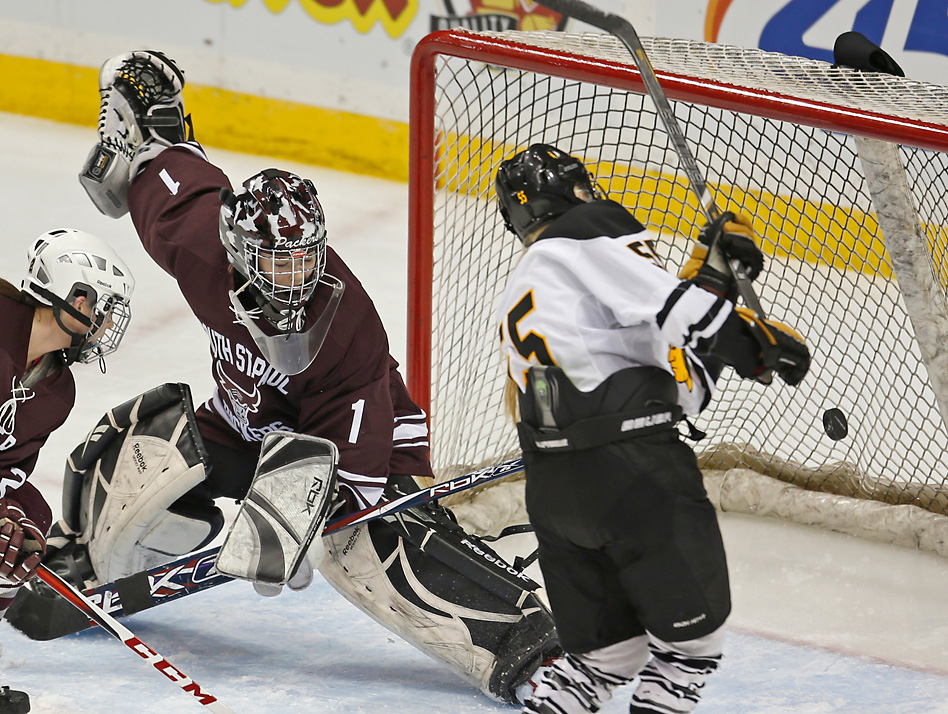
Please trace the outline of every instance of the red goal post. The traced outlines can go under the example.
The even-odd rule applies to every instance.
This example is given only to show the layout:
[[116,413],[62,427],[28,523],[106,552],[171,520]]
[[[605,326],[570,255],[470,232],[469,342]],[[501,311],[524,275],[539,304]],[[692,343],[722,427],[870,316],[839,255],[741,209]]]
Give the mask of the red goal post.
[[[857,510],[875,510],[876,503],[911,504],[934,514],[948,511],[948,432],[943,414],[948,412],[948,299],[948,88],[907,79],[853,71],[806,59],[695,41],[641,38],[658,76],[719,205],[751,215],[769,261],[757,291],[773,317],[799,328],[813,349],[815,367],[798,389],[748,384],[725,372],[714,401],[698,423],[710,436],[695,446],[705,470],[733,474],[748,467],[780,480],[768,506],[756,480],[744,510],[788,511],[787,500],[807,502],[803,519],[819,520],[805,491],[857,498]],[[478,33],[454,30],[433,33],[419,42],[412,60],[410,131],[410,207],[408,382],[412,395],[430,415],[433,465],[441,478],[516,455],[516,433],[502,409],[503,376],[492,309],[520,250],[497,216],[492,190],[493,174],[502,159],[539,140],[583,157],[607,192],[660,233],[659,253],[672,273],[682,264],[701,218],[634,63],[623,46],[611,35],[540,32]],[[824,431],[820,418],[829,408],[840,407],[848,421],[848,436],[835,442]],[[708,485],[715,498],[743,490],[721,480]],[[836,515],[850,507],[838,501]]]

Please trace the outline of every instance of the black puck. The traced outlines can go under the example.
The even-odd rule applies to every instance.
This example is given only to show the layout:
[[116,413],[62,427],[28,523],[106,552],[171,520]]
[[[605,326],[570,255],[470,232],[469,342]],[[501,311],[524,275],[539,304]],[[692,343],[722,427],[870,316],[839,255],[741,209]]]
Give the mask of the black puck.
[[846,437],[848,433],[848,425],[846,417],[840,409],[836,408],[832,408],[825,411],[822,418],[825,433],[832,439],[836,441],[840,440]]

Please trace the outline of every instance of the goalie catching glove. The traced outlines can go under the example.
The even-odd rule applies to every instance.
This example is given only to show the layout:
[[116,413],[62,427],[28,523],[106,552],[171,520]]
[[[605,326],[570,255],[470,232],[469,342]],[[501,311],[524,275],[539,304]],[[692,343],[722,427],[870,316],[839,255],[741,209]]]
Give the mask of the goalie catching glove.
[[99,86],[101,99],[98,126],[99,141],[88,156],[79,177],[80,182],[100,212],[112,218],[120,218],[128,212],[127,197],[130,184],[140,168],[164,149],[191,138],[190,117],[185,117],[181,92],[185,82],[183,73],[170,58],[157,51],[141,50],[116,56],[105,62],[100,71]]
[[720,265],[716,267],[711,264],[716,262],[709,257],[713,251],[718,251],[726,262],[737,260],[750,280],[756,279],[763,269],[764,260],[763,255],[758,245],[759,239],[753,229],[750,219],[743,215],[732,212],[724,212],[714,220],[707,223],[701,228],[691,256],[678,275],[683,280],[692,280],[700,286],[721,296],[729,296],[735,288],[735,283],[730,271],[722,272],[726,266]]
[[772,372],[776,372],[788,385],[795,386],[800,383],[808,371],[811,359],[809,350],[802,336],[792,328],[782,323],[761,318],[752,310],[736,306],[735,311],[745,322],[751,333],[760,345],[761,349],[758,365],[753,375],[740,374],[765,383],[769,383]]
[[43,556],[46,551],[46,538],[33,520],[29,518],[19,504],[8,498],[1,498],[0,503],[0,597],[12,597],[18,588],[34,576]]

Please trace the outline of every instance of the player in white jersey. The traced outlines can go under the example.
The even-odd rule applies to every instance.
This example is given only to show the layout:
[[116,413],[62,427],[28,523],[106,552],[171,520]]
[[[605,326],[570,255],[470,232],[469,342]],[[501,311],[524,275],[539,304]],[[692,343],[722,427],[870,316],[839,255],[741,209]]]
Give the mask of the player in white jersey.
[[693,711],[707,677],[719,664],[730,601],[725,555],[714,509],[708,500],[693,451],[680,438],[676,423],[706,407],[723,366],[730,365],[743,377],[769,383],[774,372],[792,386],[806,375],[811,357],[803,339],[789,327],[734,306],[736,287],[732,278],[707,263],[709,248],[744,264],[753,279],[764,266],[749,220],[727,213],[704,228],[691,259],[678,278],[663,270],[652,249],[657,236],[595,187],[584,164],[552,146],[537,144],[501,164],[495,186],[506,225],[528,248],[509,281],[498,307],[503,352],[521,412],[518,428],[526,466],[526,504],[539,541],[540,562],[560,640],[568,655],[545,672],[524,711],[531,714],[567,714],[596,711],[616,686],[640,678],[630,705],[631,713],[685,713]]

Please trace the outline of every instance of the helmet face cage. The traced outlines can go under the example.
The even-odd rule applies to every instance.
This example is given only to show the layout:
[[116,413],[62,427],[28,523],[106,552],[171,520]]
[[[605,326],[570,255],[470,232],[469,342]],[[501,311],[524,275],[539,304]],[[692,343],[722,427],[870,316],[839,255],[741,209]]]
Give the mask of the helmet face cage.
[[324,213],[312,183],[287,172],[269,169],[247,180],[240,193],[228,197],[222,207],[220,224],[221,238],[231,262],[239,273],[245,277],[265,317],[281,331],[300,331],[305,319],[305,307],[324,273],[326,262],[326,234]]
[[551,145],[535,144],[500,164],[497,174],[495,186],[501,213],[507,228],[522,240],[536,227],[561,215],[572,207],[588,200],[605,198],[603,192],[593,185],[591,174],[582,162]]
[[[130,322],[131,313],[129,302],[134,286],[134,280],[127,266],[105,241],[86,233],[70,229],[61,229],[45,233],[35,240],[28,251],[28,272],[21,285],[22,291],[41,304],[52,307],[60,325],[74,337],[73,344],[67,351],[67,362],[91,362],[116,350]],[[66,328],[62,320],[62,311],[72,314],[72,304],[79,297],[85,297],[92,309],[88,328],[79,334]]]
[[131,319],[130,305],[126,299],[113,293],[104,293],[94,303],[91,320],[93,324],[78,350],[77,361],[84,363],[91,362],[114,352],[118,347],[126,331]]

